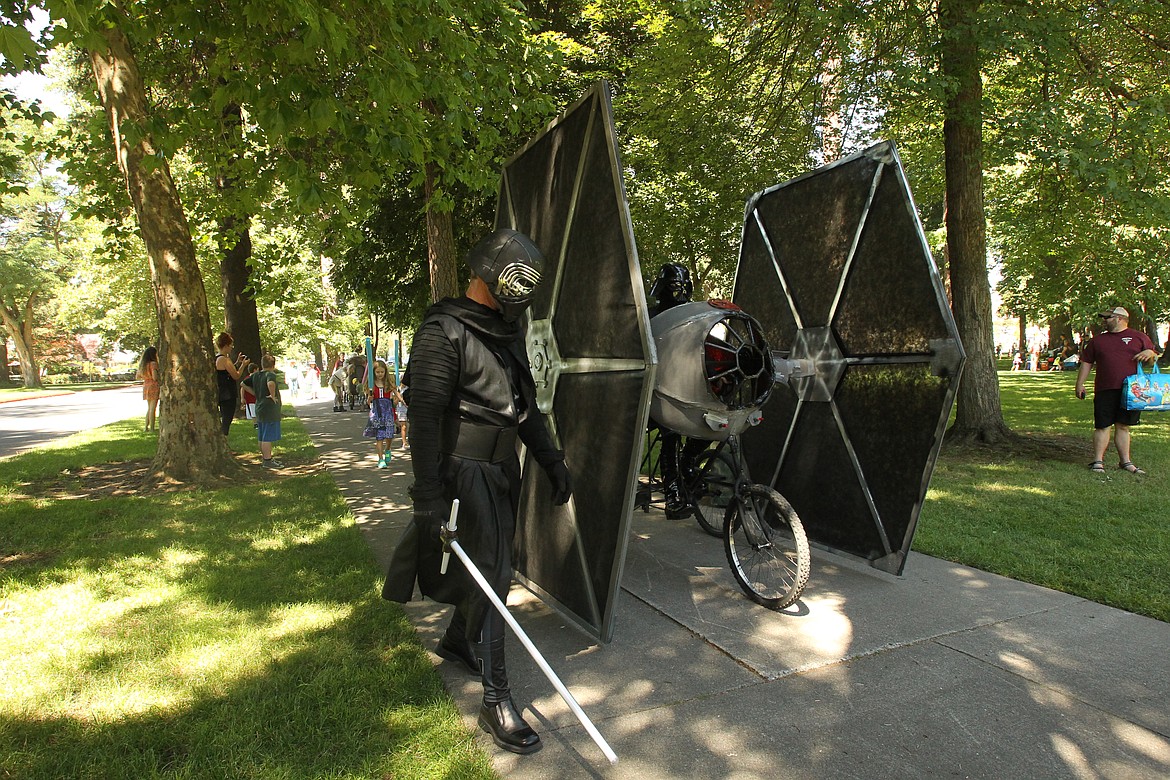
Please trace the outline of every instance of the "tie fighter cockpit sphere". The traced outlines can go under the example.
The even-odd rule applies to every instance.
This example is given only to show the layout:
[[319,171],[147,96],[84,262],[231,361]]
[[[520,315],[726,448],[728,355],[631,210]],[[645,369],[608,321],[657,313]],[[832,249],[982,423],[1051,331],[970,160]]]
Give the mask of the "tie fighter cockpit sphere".
[[659,359],[659,369],[651,404],[651,417],[668,428],[687,436],[709,440],[721,440],[738,433],[760,420],[760,409],[768,398],[775,380],[773,361],[759,324],[734,303],[713,300],[679,305],[653,318],[651,324]]

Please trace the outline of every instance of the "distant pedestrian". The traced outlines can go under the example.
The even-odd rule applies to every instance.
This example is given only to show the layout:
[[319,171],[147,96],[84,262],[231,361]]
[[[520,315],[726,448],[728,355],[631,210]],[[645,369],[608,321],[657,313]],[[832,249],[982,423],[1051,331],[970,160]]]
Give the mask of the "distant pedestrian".
[[334,394],[334,402],[333,411],[338,412],[345,411],[345,390],[347,382],[347,371],[345,366],[339,358],[337,365],[329,378],[329,385]]
[[156,429],[156,418],[160,395],[160,384],[158,378],[158,355],[156,347],[150,345],[143,353],[138,371],[138,378],[143,381],[143,398],[147,403],[147,408],[145,422],[145,431],[151,431]]
[[321,387],[320,375],[320,371],[318,367],[315,363],[310,363],[306,371],[306,384],[308,395],[311,400],[317,400],[319,391]]
[[1140,411],[1127,410],[1123,405],[1122,388],[1125,378],[1134,373],[1139,362],[1148,363],[1156,359],[1158,354],[1151,339],[1144,333],[1128,327],[1129,317],[1128,311],[1120,306],[1099,315],[1105,329],[1091,340],[1083,350],[1075,384],[1075,396],[1080,399],[1085,399],[1085,382],[1091,370],[1096,366],[1094,388],[1094,432],[1093,437],[1094,459],[1089,465],[1090,471],[1104,475],[1104,459],[1109,441],[1109,428],[1114,427],[1113,436],[1119,459],[1119,468],[1135,475],[1145,475],[1145,471],[1131,461],[1131,441],[1130,426],[1140,423]]
[[377,468],[387,468],[390,455],[390,449],[395,431],[395,403],[401,399],[389,373],[386,361],[379,359],[374,361],[373,376],[373,385],[369,390],[370,408],[368,422],[363,434],[367,438],[373,438],[378,459]]
[[257,436],[262,457],[262,465],[268,468],[284,466],[282,462],[273,457],[273,444],[281,439],[281,425],[282,403],[275,370],[276,360],[274,356],[267,354],[262,358],[261,370],[255,373],[251,381],[253,389],[257,397]]
[[299,397],[301,382],[301,373],[297,361],[291,361],[286,368],[285,373],[285,380],[292,400],[296,401]]
[[403,450],[409,448],[408,431],[408,407],[405,400],[407,388],[405,384],[398,387],[398,397],[395,408]]
[[234,341],[231,335],[222,331],[216,339],[217,352],[215,367],[217,382],[217,397],[221,418],[221,430],[226,437],[229,433],[231,423],[235,416],[239,405],[239,383],[241,378],[240,369],[249,359],[242,352],[233,360],[230,355]]

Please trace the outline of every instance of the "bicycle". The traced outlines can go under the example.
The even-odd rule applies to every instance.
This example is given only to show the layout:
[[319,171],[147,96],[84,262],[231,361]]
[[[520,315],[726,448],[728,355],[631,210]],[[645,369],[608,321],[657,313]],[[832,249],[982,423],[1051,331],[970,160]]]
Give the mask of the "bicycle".
[[[811,572],[811,556],[806,534],[796,512],[782,495],[768,486],[751,482],[746,463],[742,457],[738,436],[733,435],[698,454],[691,474],[679,474],[694,516],[705,532],[723,538],[725,553],[734,578],[750,600],[774,611],[785,608],[801,597]],[[647,437],[647,446],[643,461],[644,480],[639,487],[637,503],[644,511],[659,503],[653,499],[653,491],[662,490],[660,444],[661,432],[655,428]]]
[[344,404],[348,405],[350,411],[357,409],[361,411],[369,411],[370,407],[367,395],[359,377],[351,376],[348,380],[345,392]]

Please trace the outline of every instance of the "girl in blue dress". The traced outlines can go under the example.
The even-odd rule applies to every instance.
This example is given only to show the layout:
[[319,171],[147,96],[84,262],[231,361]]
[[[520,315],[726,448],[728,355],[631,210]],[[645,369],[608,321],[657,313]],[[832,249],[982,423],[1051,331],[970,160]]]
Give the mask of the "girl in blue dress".
[[379,468],[386,468],[390,457],[390,445],[396,429],[395,405],[401,398],[390,375],[386,361],[379,359],[374,362],[373,386],[369,395],[370,410],[367,425],[363,433],[364,437],[374,439]]

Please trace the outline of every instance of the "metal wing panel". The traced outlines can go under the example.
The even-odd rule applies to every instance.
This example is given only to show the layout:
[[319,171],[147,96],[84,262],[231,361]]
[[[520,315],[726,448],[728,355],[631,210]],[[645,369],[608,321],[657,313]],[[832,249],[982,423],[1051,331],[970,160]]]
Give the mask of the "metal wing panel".
[[736,278],[734,296],[737,303],[760,322],[764,330],[764,335],[771,348],[785,352],[792,349],[798,327],[795,317],[796,307],[784,285],[785,280],[775,265],[773,251],[758,217],[749,210],[742,237],[741,258]]
[[[598,117],[593,131],[586,140],[583,176],[567,244],[557,306],[552,318],[562,357],[645,360],[645,344],[637,326],[640,306],[645,307],[645,295],[638,283],[636,290],[624,265],[627,251],[627,236],[611,228],[629,219],[625,199],[614,197],[622,188],[619,171],[611,165],[611,145],[615,140],[607,135],[602,117]],[[613,259],[612,273],[598,266],[598,257]]]
[[648,309],[626,201],[607,84],[600,82],[504,166],[496,226],[514,228],[529,235],[546,256],[551,283],[542,284],[530,313],[526,344],[542,411],[548,416],[574,481],[574,497],[566,507],[553,507],[544,471],[526,454],[515,549],[516,577],[567,618],[604,643],[611,639],[649,404],[657,363],[650,333]]
[[882,534],[899,545],[885,550],[882,555],[897,554],[901,542],[912,530],[910,524],[916,519],[924,493],[923,476],[932,467],[935,443],[933,424],[945,401],[950,382],[931,374],[928,364],[859,365],[850,367],[837,391],[834,401],[844,430],[855,432],[849,439],[874,510],[870,521],[880,524]]
[[[801,413],[794,421],[791,443],[774,483],[796,510],[809,537],[822,546],[847,551],[866,559],[878,559],[888,554],[889,546],[874,521],[869,499],[857,475],[853,457],[832,405],[827,403],[810,403],[802,406]],[[752,450],[757,446],[753,437]]]
[[[517,532],[515,567],[527,586],[592,635],[613,611],[620,570],[613,562],[625,559],[625,491],[606,489],[603,480],[623,481],[622,464],[610,461],[612,432],[632,430],[645,416],[640,394],[643,378],[637,372],[569,373],[558,382],[554,416],[561,423],[558,429],[568,464],[586,464],[584,468],[573,468],[574,494],[571,504],[558,508],[550,502],[551,485],[537,464],[528,463],[521,504],[536,510],[536,516],[524,513]],[[585,424],[567,425],[565,421],[578,417]]]
[[[780,263],[802,327],[821,327],[829,324],[837,288],[832,282],[842,275],[868,200],[869,186],[878,167],[876,161],[866,160],[859,164],[827,170],[817,177],[808,179],[810,185],[800,186],[800,179],[766,192],[755,201],[757,217],[765,232],[776,261]],[[759,318],[753,311],[744,306],[745,310]]]
[[950,338],[942,311],[936,300],[936,291],[931,274],[925,272],[923,246],[918,234],[918,218],[907,209],[902,185],[895,171],[884,170],[875,190],[833,324],[844,352],[850,355],[930,354],[932,341]]
[[777,390],[765,412],[765,424],[744,434],[744,451],[755,478],[769,483],[789,498],[814,543],[867,561],[884,570],[901,573],[935,463],[965,357],[938,273],[921,229],[906,180],[893,144],[884,143],[760,193],[749,202],[733,299],[760,320],[777,347],[815,364],[815,377],[794,381],[791,391]]

